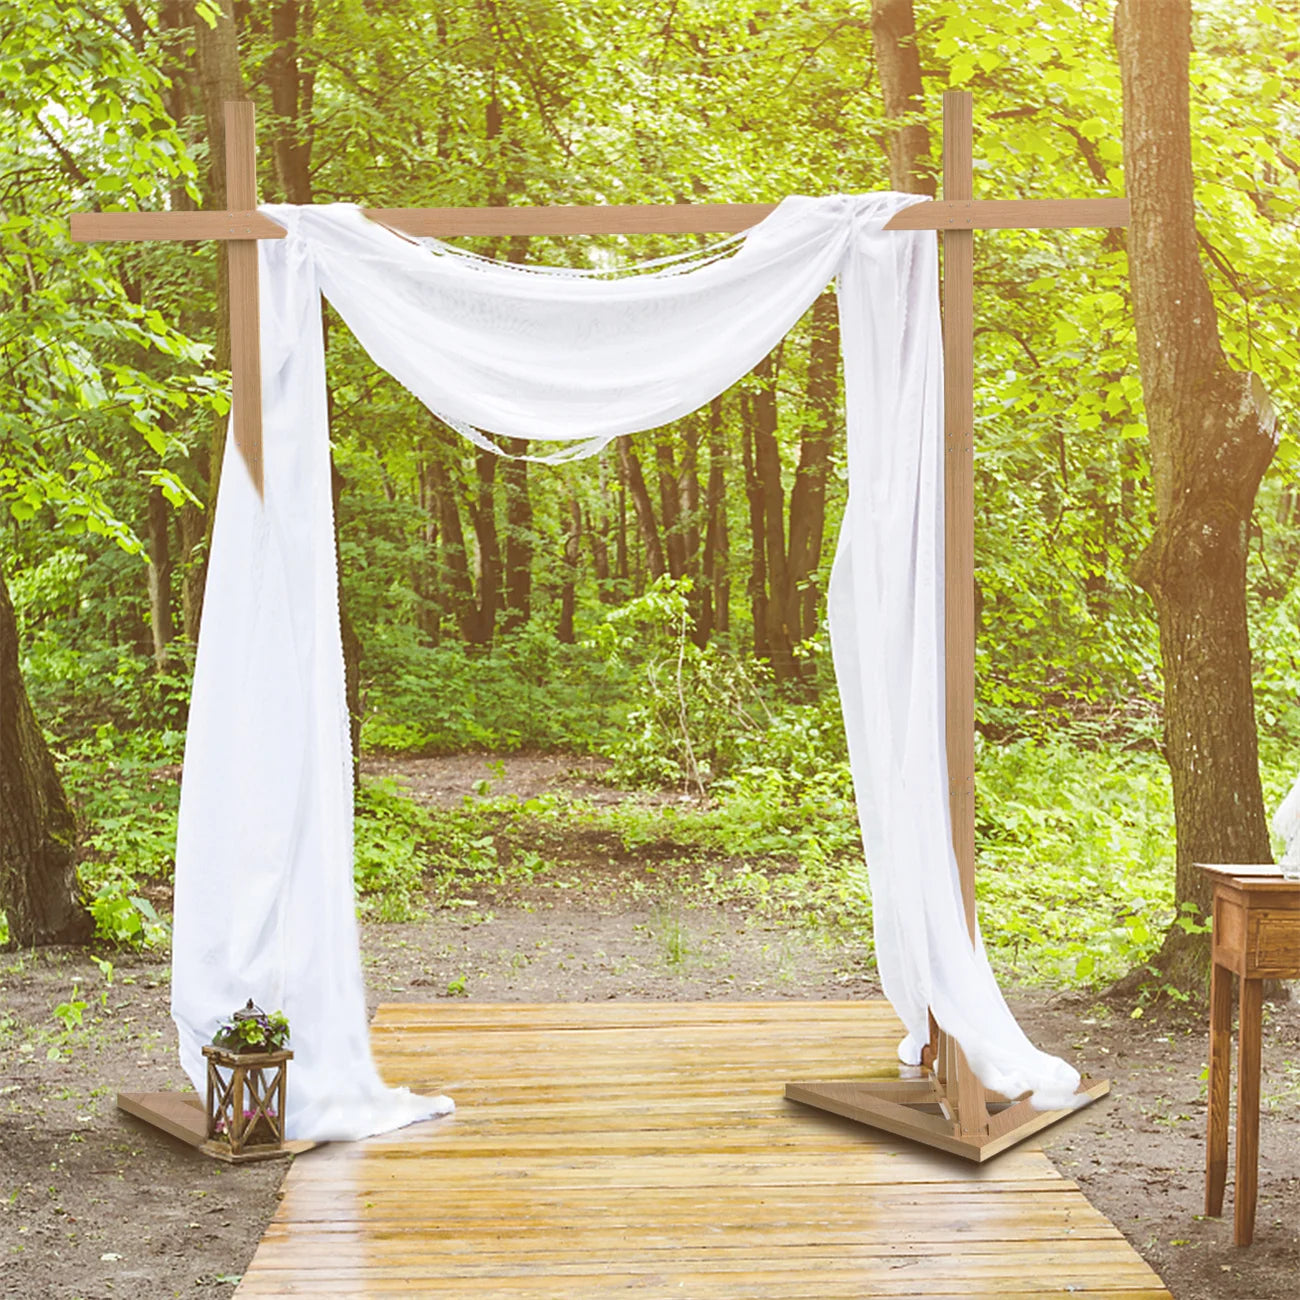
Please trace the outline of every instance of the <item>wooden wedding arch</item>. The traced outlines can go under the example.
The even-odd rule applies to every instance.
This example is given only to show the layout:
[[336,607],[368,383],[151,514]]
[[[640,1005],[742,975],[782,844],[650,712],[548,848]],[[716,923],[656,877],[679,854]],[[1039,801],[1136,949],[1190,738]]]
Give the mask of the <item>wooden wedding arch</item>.
[[[975,611],[974,606],[974,352],[973,231],[1127,226],[1129,201],[1116,197],[1058,200],[973,200],[973,107],[970,93],[950,90],[943,95],[942,200],[911,206],[892,217],[885,229],[934,229],[942,234],[942,277],[945,473],[945,604],[946,732],[952,829],[968,928],[975,933],[974,734]],[[192,241],[214,239],[226,241],[229,271],[234,440],[260,493],[262,486],[262,436],[256,240],[284,238],[285,230],[257,211],[255,122],[250,101],[225,104],[227,211],[76,213],[71,216],[72,238],[77,242],[136,240]],[[956,1042],[931,1018],[931,1039],[916,1077],[858,1082],[790,1083],[786,1097],[976,1161],[987,1159],[1072,1112],[1034,1110],[1025,1099],[1007,1099],[985,1091]],[[414,236],[465,236],[735,233],[755,225],[773,209],[771,204],[679,204],[527,207],[366,209],[372,220]],[[1107,1081],[1084,1081],[1080,1100],[1094,1100],[1109,1091]]]

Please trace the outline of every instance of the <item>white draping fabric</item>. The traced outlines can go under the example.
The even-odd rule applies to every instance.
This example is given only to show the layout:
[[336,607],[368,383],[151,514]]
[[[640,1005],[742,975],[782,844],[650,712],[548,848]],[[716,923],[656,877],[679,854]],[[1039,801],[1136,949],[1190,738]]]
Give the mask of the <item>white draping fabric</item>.
[[351,207],[263,207],[288,237],[260,243],[265,499],[259,503],[239,456],[226,452],[192,704],[178,842],[173,1005],[187,1071],[199,1082],[198,1050],[220,1015],[253,993],[283,1004],[293,1023],[296,1059],[289,1123],[296,1136],[333,1137],[346,1114],[373,1133],[429,1112],[434,1103],[379,1091],[368,1053],[352,898],[348,748],[337,616],[319,296],[325,295],[372,358],[466,438],[496,449],[485,433],[559,444],[544,460],[591,454],[616,436],[660,425],[699,407],[743,376],[778,342],[832,279],[837,282],[846,389],[849,495],[829,592],[830,629],[873,898],[877,959],[885,991],[908,1029],[907,1056],[928,1036],[928,1009],[959,1042],[986,1086],[1049,1108],[1073,1105],[1078,1072],[1030,1044],[1003,1002],[982,947],[968,941],[949,824],[944,734],[942,385],[935,237],[927,232],[884,232],[883,224],[915,195],[790,198],[742,238],[692,256],[612,274],[517,268],[382,229]]

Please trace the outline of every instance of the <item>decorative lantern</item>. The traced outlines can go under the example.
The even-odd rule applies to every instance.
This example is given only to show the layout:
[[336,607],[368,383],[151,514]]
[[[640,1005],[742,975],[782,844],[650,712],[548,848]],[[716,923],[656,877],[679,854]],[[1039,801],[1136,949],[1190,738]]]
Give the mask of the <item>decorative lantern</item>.
[[280,1012],[268,1016],[250,1000],[202,1049],[207,1062],[207,1140],[204,1145],[208,1153],[234,1163],[269,1158],[284,1154],[284,1120],[288,1062],[294,1055],[285,1045],[288,1038],[288,1022]]

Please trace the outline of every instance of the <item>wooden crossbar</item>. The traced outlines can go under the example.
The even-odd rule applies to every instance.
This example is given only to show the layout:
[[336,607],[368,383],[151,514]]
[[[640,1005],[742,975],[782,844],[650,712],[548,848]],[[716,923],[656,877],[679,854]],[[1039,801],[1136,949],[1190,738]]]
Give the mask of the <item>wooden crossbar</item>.
[[[771,204],[678,204],[451,208],[365,208],[366,215],[378,223],[419,237],[494,236],[534,235],[539,236],[738,233],[759,223],[776,208]],[[1057,200],[989,200],[945,201],[916,204],[893,216],[886,229],[974,229],[1114,227],[1128,224],[1129,200],[1121,198]],[[218,211],[73,213],[70,233],[75,242],[150,240],[173,241],[283,239],[284,229],[256,210]]]

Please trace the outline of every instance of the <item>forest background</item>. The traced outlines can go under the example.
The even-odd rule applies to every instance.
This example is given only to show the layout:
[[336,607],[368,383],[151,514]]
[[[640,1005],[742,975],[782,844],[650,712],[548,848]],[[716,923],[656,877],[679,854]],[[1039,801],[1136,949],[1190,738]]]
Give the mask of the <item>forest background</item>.
[[[444,7],[410,0],[104,4],[0,1],[0,605],[11,599],[23,681],[71,802],[80,885],[102,942],[165,947],[180,758],[228,396],[222,260],[215,245],[71,245],[70,211],[223,205],[220,103],[245,96],[257,103],[263,199],[403,206],[778,200],[785,194],[930,187],[942,89],[975,92],[977,198],[1124,194],[1120,80],[1109,5],[1065,0],[784,4],[489,0]],[[327,314],[332,441],[349,688],[359,751],[407,754],[540,748],[608,757],[614,781],[692,795],[609,810],[563,798],[508,812],[490,800],[448,814],[419,809],[392,780],[358,782],[358,881],[365,908],[396,920],[427,904],[426,886],[467,872],[546,869],[502,832],[502,817],[608,828],[629,848],[653,840],[726,858],[714,887],[765,898],[818,926],[869,936],[869,912],[822,599],[846,493],[833,295],[828,293],[752,375],[696,415],[560,469],[501,459],[465,444],[376,369]],[[984,933],[997,965],[1022,981],[1093,986],[1150,961],[1166,933],[1198,930],[1195,902],[1175,889],[1175,834],[1156,610],[1135,579],[1157,512],[1123,233],[1008,232],[976,237],[976,427],[978,874]],[[1197,4],[1190,80],[1199,254],[1229,365],[1259,374],[1276,410],[1280,442],[1247,512],[1250,661],[1265,803],[1275,807],[1300,755],[1300,450],[1297,442],[1300,5]],[[682,251],[687,240],[635,238],[473,241],[479,252],[521,263],[599,266]]]

